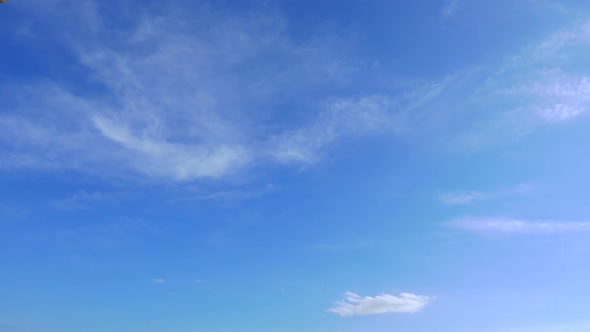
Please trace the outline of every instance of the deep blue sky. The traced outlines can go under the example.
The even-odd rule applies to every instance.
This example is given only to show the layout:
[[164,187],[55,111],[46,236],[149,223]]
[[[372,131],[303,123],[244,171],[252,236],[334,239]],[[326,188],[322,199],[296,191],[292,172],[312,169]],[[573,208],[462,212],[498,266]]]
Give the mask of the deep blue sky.
[[418,1],[172,1],[12,0],[0,5],[0,331],[5,332],[308,332],[476,332],[587,332],[590,328],[587,312],[590,244],[590,179],[587,175],[590,162],[590,7],[578,1],[523,0],[511,1],[422,0]]

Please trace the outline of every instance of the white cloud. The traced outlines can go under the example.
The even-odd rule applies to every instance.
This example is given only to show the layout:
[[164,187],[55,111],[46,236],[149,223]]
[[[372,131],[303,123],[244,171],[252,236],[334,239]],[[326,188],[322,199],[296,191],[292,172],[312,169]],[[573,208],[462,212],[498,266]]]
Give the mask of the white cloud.
[[419,311],[429,303],[433,299],[432,297],[417,295],[409,293],[402,293],[395,295],[383,293],[374,297],[363,297],[349,291],[345,295],[345,300],[336,302],[336,307],[326,310],[344,317],[348,316],[393,313],[414,313]]
[[583,97],[587,97],[590,93],[590,77],[584,76],[580,78],[558,77],[553,78],[557,80],[551,84],[543,85],[535,87],[534,90],[538,95],[553,97],[574,97],[578,98]]
[[[474,148],[479,149],[500,144],[512,143],[521,139],[547,125],[566,124],[576,121],[586,120],[590,104],[590,72],[588,72],[590,45],[590,19],[550,34],[539,40],[532,40],[528,47],[524,47],[521,51],[509,56],[497,66],[487,68],[488,74],[474,73],[473,82],[478,82],[475,88],[464,86],[464,94],[470,95],[468,102],[458,101],[453,107],[460,110],[473,121],[472,125],[459,127],[455,138],[450,141],[462,148]],[[480,112],[473,112],[476,108]]]
[[[87,71],[87,77],[98,89],[79,88],[76,92],[61,83],[26,82],[23,86],[0,87],[0,107],[14,111],[0,116],[0,145],[15,146],[14,151],[4,151],[0,156],[0,168],[74,169],[106,176],[137,175],[173,181],[189,181],[204,178],[220,178],[234,175],[240,170],[262,162],[309,163],[320,159],[327,147],[347,137],[356,137],[376,132],[395,131],[395,112],[391,98],[376,95],[354,98],[335,98],[327,94],[308,101],[306,96],[342,81],[356,67],[354,57],[347,57],[345,48],[336,37],[318,34],[305,41],[292,41],[285,32],[285,22],[275,14],[261,13],[255,15],[222,13],[203,8],[194,11],[197,18],[171,11],[150,15],[144,12],[136,22],[129,22],[130,30],[107,30],[112,28],[96,8],[84,2],[82,10],[96,22],[90,31],[82,30],[67,36],[65,44]],[[307,121],[274,123],[282,112],[283,100],[303,100],[296,107],[307,108]],[[60,23],[46,27],[67,34]],[[50,18],[59,20],[59,12],[52,12]]]
[[[346,139],[382,133],[394,134],[420,132],[415,138],[449,142],[461,130],[474,130],[458,139],[480,147],[486,139],[495,141],[528,132],[540,123],[564,122],[582,117],[590,103],[590,77],[582,74],[547,74],[547,70],[558,68],[563,50],[589,41],[588,27],[554,36],[486,77],[476,70],[465,70],[461,75],[451,75],[421,89],[414,79],[407,89],[388,90],[363,88],[366,78],[377,72],[365,65],[375,59],[359,59],[349,52],[350,43],[328,33],[318,33],[305,40],[293,40],[286,29],[288,22],[271,12],[248,14],[194,7],[187,16],[167,9],[151,14],[147,8],[124,24],[129,30],[118,30],[103,17],[94,2],[82,1],[79,9],[68,8],[68,13],[85,13],[77,16],[93,21],[91,29],[75,29],[59,24],[62,13],[45,4],[40,12],[58,23],[45,26],[53,36],[65,36],[63,44],[77,60],[78,76],[83,76],[75,90],[63,83],[68,77],[61,77],[53,82],[28,81],[0,87],[0,108],[8,111],[0,115],[0,168],[72,169],[108,177],[135,175],[169,181],[189,181],[205,178],[222,178],[234,176],[241,170],[269,162],[301,165],[320,161],[329,149]],[[453,193],[442,200],[452,204],[465,204],[481,198],[475,193]],[[457,5],[456,0],[446,2],[445,13],[451,16]],[[508,111],[496,111],[498,103]],[[355,96],[348,97],[352,86]]]
[[584,114],[590,105],[590,77],[586,76],[579,77],[573,74],[568,74],[555,70],[544,73],[528,87],[522,88],[523,94],[535,96],[542,104],[536,107],[540,117],[548,122],[560,122],[574,119]]
[[[536,102],[532,107],[542,119],[548,122],[559,122],[576,118],[585,113],[590,105],[590,78],[584,70],[576,67],[585,64],[579,61],[580,57],[585,58],[590,46],[590,20],[577,26],[554,34],[517,58],[512,69],[521,82],[519,90],[523,97],[533,97]],[[528,71],[529,75],[523,75],[523,70]]]
[[141,170],[145,174],[157,177],[171,178],[180,181],[206,177],[220,177],[232,170],[244,165],[248,160],[248,153],[245,148],[239,146],[213,145],[170,143],[166,141],[145,137],[140,138],[132,135],[127,129],[116,125],[111,121],[98,117],[94,117],[94,123],[104,136],[126,149],[131,157],[129,161],[135,169]]
[[582,114],[585,110],[582,108],[571,105],[563,104],[559,103],[540,111],[540,115],[546,120],[550,122],[563,121],[572,119]]
[[576,55],[564,53],[564,50],[580,47],[590,43],[590,24],[589,20],[575,26],[564,29],[553,34],[541,42],[531,47],[529,60],[537,62],[541,62],[553,59],[557,59],[561,60]]
[[316,160],[320,152],[329,145],[344,137],[365,135],[370,133],[387,132],[399,132],[401,123],[393,116],[394,102],[385,96],[370,96],[359,99],[352,99],[336,100],[328,104],[326,110],[320,113],[310,126],[285,132],[272,139],[271,156],[281,162],[293,162],[308,163]]
[[153,277],[152,282],[158,284],[163,284],[167,282],[166,279],[160,278],[154,278]]
[[477,233],[494,233],[517,234],[544,234],[567,233],[577,233],[590,231],[590,222],[569,222],[547,221],[531,221],[507,218],[479,217],[464,217],[448,222],[447,226]]
[[479,192],[475,191],[467,191],[465,192],[451,192],[442,194],[440,197],[441,202],[445,204],[454,205],[462,205],[469,204],[477,200],[483,199],[487,196]]

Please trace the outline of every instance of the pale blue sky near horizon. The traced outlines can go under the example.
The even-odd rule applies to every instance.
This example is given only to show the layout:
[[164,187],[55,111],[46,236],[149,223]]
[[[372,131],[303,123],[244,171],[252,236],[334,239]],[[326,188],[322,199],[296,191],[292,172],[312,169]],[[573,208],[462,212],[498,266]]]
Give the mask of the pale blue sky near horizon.
[[9,0],[0,7],[0,332],[302,332],[434,332],[587,332],[590,326],[587,310],[590,243],[590,176],[590,5],[577,1],[529,0],[310,1],[306,0],[186,1]]

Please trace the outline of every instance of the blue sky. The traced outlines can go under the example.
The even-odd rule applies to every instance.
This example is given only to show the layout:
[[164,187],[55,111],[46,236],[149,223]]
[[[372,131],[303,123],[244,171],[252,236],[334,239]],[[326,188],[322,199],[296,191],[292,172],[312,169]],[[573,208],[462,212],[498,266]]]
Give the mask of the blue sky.
[[0,5],[0,330],[4,332],[163,332],[384,332],[395,331],[422,332],[576,332],[590,329],[587,312],[590,242],[590,179],[587,175],[590,155],[590,6],[578,1],[525,0],[509,1],[422,0],[418,1],[170,1],[12,0]]

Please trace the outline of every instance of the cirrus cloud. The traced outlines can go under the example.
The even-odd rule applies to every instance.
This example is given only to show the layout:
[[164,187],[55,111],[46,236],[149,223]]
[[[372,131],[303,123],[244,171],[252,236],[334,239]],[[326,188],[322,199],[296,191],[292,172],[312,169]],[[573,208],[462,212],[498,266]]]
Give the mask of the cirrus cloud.
[[411,293],[401,293],[398,295],[383,293],[373,297],[368,296],[362,297],[355,293],[351,292],[346,292],[345,296],[345,300],[336,302],[336,306],[326,310],[344,317],[350,316],[363,315],[383,314],[390,313],[414,313],[419,311],[432,301],[432,297],[413,294]]
[[586,232],[590,231],[590,222],[563,222],[548,220],[550,221],[533,221],[511,218],[479,217],[464,217],[445,223],[450,227],[478,233],[493,233],[516,234],[545,234],[568,233],[573,233]]

